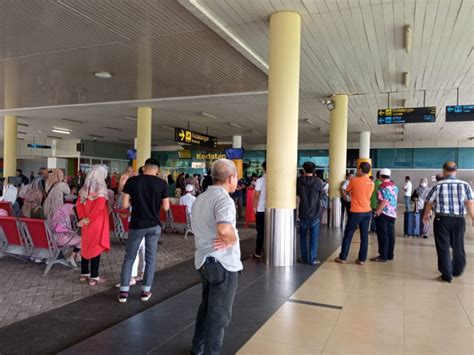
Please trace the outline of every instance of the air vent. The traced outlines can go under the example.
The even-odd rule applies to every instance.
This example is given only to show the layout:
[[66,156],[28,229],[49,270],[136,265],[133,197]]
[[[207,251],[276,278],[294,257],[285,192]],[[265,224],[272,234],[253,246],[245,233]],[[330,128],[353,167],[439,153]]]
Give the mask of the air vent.
[[68,122],[69,122],[81,125],[85,122],[73,119],[66,118],[62,118],[63,121]]
[[105,129],[112,130],[118,132],[122,132],[122,129],[114,127],[106,126]]

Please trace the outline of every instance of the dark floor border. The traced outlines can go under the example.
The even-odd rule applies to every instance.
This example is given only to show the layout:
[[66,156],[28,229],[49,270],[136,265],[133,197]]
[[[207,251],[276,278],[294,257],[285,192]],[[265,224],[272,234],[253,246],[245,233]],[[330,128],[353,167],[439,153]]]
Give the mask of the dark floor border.
[[319,303],[307,301],[300,300],[294,299],[290,299],[288,302],[300,304],[313,306],[327,308],[342,310],[343,308],[342,306],[332,305]]
[[[194,268],[194,259],[190,259],[175,265],[156,272],[152,290],[153,296],[148,303],[141,302],[139,298],[139,287],[131,287],[130,296],[126,307],[114,300],[117,294],[117,290],[112,288],[60,307],[0,328],[0,354],[4,355],[11,354],[55,354],[98,333],[182,292],[200,282],[197,272],[191,272]],[[255,243],[254,237],[241,241],[242,256],[250,255],[253,251]]]

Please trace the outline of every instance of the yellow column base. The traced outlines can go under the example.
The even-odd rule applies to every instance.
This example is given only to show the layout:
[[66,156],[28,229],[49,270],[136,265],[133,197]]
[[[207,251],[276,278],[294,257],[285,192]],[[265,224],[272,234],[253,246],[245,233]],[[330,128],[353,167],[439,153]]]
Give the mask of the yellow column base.
[[[359,158],[357,161],[357,169],[359,169],[360,164],[364,162],[368,162],[371,166],[372,168],[372,160],[369,158]],[[371,169],[368,175],[371,176],[372,176],[372,169]]]

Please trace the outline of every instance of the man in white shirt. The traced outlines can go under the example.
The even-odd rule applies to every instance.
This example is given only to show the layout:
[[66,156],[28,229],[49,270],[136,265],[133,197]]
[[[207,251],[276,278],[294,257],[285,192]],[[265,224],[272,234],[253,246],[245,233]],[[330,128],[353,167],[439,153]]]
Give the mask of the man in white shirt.
[[406,182],[403,188],[404,192],[404,196],[406,211],[410,211],[411,205],[412,188],[412,184],[409,176],[406,176],[405,178],[405,182]]
[[255,191],[253,201],[253,209],[256,216],[256,226],[257,234],[256,249],[253,257],[258,259],[262,258],[263,248],[264,243],[265,225],[266,192],[266,161],[264,161],[262,165],[264,175],[256,181]]
[[194,189],[193,185],[189,184],[187,184],[185,190],[185,195],[183,195],[180,199],[180,205],[185,205],[187,209],[188,216],[191,216],[193,203],[196,199],[196,198],[193,194]]

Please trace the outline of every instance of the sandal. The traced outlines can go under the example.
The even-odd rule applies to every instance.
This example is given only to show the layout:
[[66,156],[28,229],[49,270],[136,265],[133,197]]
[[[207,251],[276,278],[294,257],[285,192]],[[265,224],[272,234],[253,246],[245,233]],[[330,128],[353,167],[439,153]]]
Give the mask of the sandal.
[[98,284],[101,284],[106,282],[106,279],[105,279],[98,277],[96,278],[90,278],[89,280],[89,284],[90,286],[94,286]]
[[80,280],[82,282],[86,281],[90,278],[90,274],[81,274],[80,277],[79,281]]

